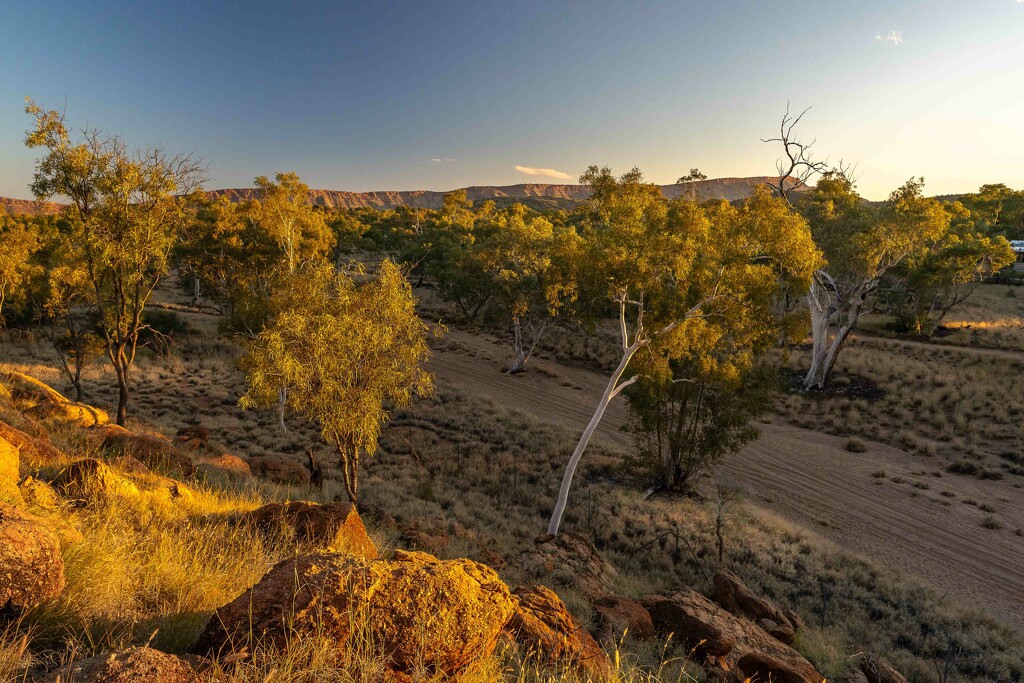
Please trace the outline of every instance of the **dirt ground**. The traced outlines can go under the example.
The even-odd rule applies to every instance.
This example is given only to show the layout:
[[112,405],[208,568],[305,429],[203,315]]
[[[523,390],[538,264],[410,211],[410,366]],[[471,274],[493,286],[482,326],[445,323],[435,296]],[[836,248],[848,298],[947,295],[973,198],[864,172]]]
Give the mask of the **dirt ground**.
[[[873,558],[881,564],[920,577],[952,599],[982,609],[1018,628],[1024,627],[1024,538],[1015,534],[1024,524],[1024,488],[1013,487],[1018,477],[1000,481],[985,481],[943,472],[926,457],[869,441],[863,454],[845,451],[846,439],[797,428],[777,419],[760,425],[761,437],[725,461],[721,475],[744,490],[748,500],[820,535],[841,547]],[[558,421],[582,431],[607,380],[596,372],[564,366],[547,359],[532,359],[530,372],[512,377],[501,372],[507,351],[492,338],[451,330],[429,364],[440,382],[455,384],[465,393],[482,395],[510,409],[516,409],[549,421]],[[619,430],[626,417],[625,401],[618,400],[610,406],[596,436],[609,447],[630,448],[630,437]],[[989,530],[980,524],[990,513],[994,508],[1004,527]]]

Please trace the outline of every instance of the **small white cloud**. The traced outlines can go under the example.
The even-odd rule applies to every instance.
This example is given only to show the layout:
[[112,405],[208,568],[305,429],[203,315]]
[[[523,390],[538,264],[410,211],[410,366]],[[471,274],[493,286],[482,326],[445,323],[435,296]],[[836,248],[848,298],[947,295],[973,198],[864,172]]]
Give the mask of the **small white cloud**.
[[[901,32],[894,29],[885,35],[880,34],[876,35],[876,40],[887,42],[892,42],[895,47],[903,43],[903,37]],[[1018,2],[1024,2],[1024,0],[1018,0]]]
[[567,180],[571,180],[572,176],[564,172],[553,169],[543,168],[539,168],[517,165],[513,168],[518,171],[525,174],[533,176],[544,176]]
[[457,162],[456,161],[458,160],[454,158],[432,158],[431,161],[435,163]]

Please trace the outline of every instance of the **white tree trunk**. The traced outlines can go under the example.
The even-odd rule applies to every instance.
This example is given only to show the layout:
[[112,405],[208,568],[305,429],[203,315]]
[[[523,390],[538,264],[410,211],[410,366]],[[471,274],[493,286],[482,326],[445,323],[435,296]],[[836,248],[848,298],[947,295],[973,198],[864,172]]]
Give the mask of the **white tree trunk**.
[[549,523],[548,534],[557,535],[566,506],[573,476],[595,430],[603,417],[609,403],[622,389],[634,380],[629,380],[621,385],[618,384],[632,357],[639,348],[645,344],[639,342],[627,347],[624,351],[623,357],[611,377],[590,421],[583,433],[569,461],[562,480],[556,505]]
[[282,431],[288,432],[285,421],[285,415],[288,391],[286,386],[280,389],[279,388],[278,411],[279,426]]

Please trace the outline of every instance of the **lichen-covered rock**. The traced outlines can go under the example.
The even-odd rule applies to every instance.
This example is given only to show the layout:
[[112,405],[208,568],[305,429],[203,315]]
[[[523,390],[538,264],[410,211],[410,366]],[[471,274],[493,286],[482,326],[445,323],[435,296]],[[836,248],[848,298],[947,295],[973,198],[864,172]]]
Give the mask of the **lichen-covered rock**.
[[207,679],[198,673],[196,669],[201,663],[198,658],[187,659],[168,654],[146,647],[132,647],[127,649],[78,661],[35,679],[35,683],[196,683]]
[[277,503],[265,505],[241,516],[238,521],[253,525],[265,531],[271,531],[276,527],[286,527],[294,530],[295,536],[300,543],[315,545],[324,549],[354,554],[367,559],[376,559],[377,551],[368,535],[359,514],[351,503],[334,503],[322,505],[306,501],[291,501],[283,504]]
[[558,584],[574,588],[592,600],[611,594],[612,581],[618,575],[613,566],[607,562],[589,539],[572,532],[563,532],[557,536],[547,535],[538,538],[532,548],[513,559],[510,563],[529,576],[553,585]]
[[649,612],[655,627],[661,633],[672,633],[699,657],[705,659],[705,665],[717,672],[724,669],[758,681],[775,681],[779,683],[821,683],[824,679],[802,655],[770,635],[759,626],[744,618],[733,615],[694,590],[684,590],[669,596],[646,596],[639,601]]
[[560,598],[550,589],[539,585],[518,588],[514,593],[517,600],[516,608],[506,628],[514,640],[526,649],[527,654],[546,664],[560,666],[574,666],[593,678],[604,678],[610,671],[610,664],[607,654],[566,607]]
[[296,458],[281,454],[279,455],[268,455],[251,458],[249,463],[252,473],[280,484],[301,485],[310,484],[310,473]]
[[67,398],[50,386],[35,378],[20,372],[6,372],[0,375],[5,383],[10,387],[12,397],[17,400],[28,400],[40,403],[45,402],[49,403],[70,402]]
[[493,652],[502,628],[513,612],[513,600],[506,586],[492,569],[466,559],[443,561],[423,553],[396,551],[394,560],[368,560],[346,553],[325,553],[304,555],[278,563],[258,584],[216,612],[191,651],[200,655],[224,656],[264,639],[282,647],[287,639],[315,634],[331,639],[342,652],[354,644],[374,643],[373,651],[395,671],[405,675],[421,668],[429,674],[455,675]]
[[98,501],[108,501],[117,497],[137,497],[140,493],[139,488],[131,481],[96,459],[88,458],[71,463],[56,475],[51,484],[66,498],[83,503]]
[[59,538],[42,518],[24,512],[4,503],[0,503],[0,611],[20,611],[57,597],[64,588],[64,564],[62,558]]
[[625,634],[634,639],[641,640],[653,638],[655,634],[653,623],[649,612],[636,601],[628,598],[615,596],[606,596],[594,601],[594,634],[598,641],[605,643],[614,643]]
[[769,633],[786,644],[793,644],[796,628],[785,612],[774,603],[766,598],[754,594],[736,574],[726,569],[715,573],[713,580],[715,601],[732,614],[746,617],[759,624]]
[[153,470],[190,478],[194,472],[194,466],[190,457],[175,447],[170,441],[160,436],[135,433],[112,424],[101,431],[102,439],[100,447],[113,456],[130,456],[136,458]]
[[0,502],[5,502],[14,505],[21,505],[23,501],[21,492],[19,488],[20,469],[20,457],[18,447],[0,436]]

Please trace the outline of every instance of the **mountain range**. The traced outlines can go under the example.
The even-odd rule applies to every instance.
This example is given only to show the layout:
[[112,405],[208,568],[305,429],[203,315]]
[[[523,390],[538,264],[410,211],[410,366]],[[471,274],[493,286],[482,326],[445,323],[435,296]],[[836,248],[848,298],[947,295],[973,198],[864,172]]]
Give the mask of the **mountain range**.
[[[499,207],[515,203],[523,203],[537,210],[559,210],[572,209],[587,199],[590,193],[589,186],[574,184],[519,184],[506,186],[473,186],[465,188],[469,200],[473,202],[495,201]],[[422,190],[355,192],[336,190],[310,190],[311,203],[329,209],[369,208],[380,210],[391,209],[404,205],[414,208],[439,209],[447,192]],[[660,186],[662,192],[669,200],[691,192],[700,200],[723,199],[730,202],[746,198],[751,192],[752,188],[775,178],[762,176],[743,178],[723,178],[700,181],[687,184],[672,184]],[[0,207],[12,214],[50,215],[58,212],[62,205],[54,202],[41,202],[0,197]],[[257,197],[257,188],[229,188],[209,191],[212,196],[223,195],[236,202]]]

